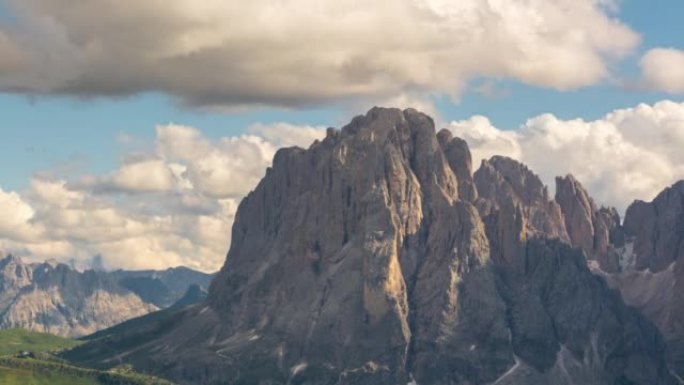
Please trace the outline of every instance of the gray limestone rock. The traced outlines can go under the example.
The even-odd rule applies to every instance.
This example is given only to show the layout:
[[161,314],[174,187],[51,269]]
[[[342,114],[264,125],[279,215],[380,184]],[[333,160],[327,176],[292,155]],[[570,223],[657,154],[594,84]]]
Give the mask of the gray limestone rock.
[[468,146],[443,131],[437,136],[431,118],[414,110],[374,108],[338,131],[330,128],[326,138],[307,149],[293,148],[279,150],[261,183],[240,204],[233,227],[232,242],[224,267],[214,279],[205,303],[122,325],[68,354],[71,358],[99,368],[126,361],[141,370],[155,373],[185,384],[507,384],[677,384],[665,367],[663,341],[654,326],[630,309],[589,270],[582,251],[572,247],[560,206],[552,200],[538,177],[518,162],[499,156],[485,162],[472,178]]
[[[193,271],[185,268],[176,268],[163,271],[124,271],[108,272],[89,270],[80,272],[53,260],[42,263],[25,263],[19,258],[10,255],[0,261],[0,329],[18,327],[70,337],[80,337],[115,325],[122,322],[168,306],[181,299],[189,286],[198,282],[206,287],[211,275]],[[186,303],[192,299],[185,297]]]
[[85,335],[117,324],[128,319],[140,316],[158,309],[153,305],[143,302],[138,296],[118,285],[116,281],[106,274],[90,270],[83,273],[77,272],[66,265],[53,262],[38,264],[28,264],[15,257],[9,256],[0,261],[0,329],[19,327],[37,331],[72,337]]
[[615,238],[620,236],[621,231],[619,215],[615,209],[602,208],[598,209],[593,200],[581,184],[570,174],[565,177],[556,177],[556,193],[555,200],[560,205],[571,244],[583,250],[590,259],[596,260],[603,271],[610,272],[620,272],[619,256],[613,244],[620,242]]
[[680,181],[662,192],[650,203],[639,201],[634,202],[628,209],[625,218],[624,227],[628,235],[635,237],[633,250],[636,256],[636,263],[635,268],[639,270],[648,269],[654,272],[665,270],[674,262],[680,260],[684,253],[684,181]]
[[684,253],[684,181],[680,181],[662,192],[651,202],[636,201],[627,210],[624,223],[624,230],[626,237],[623,241],[624,245],[619,250],[627,270],[619,274],[602,274],[610,286],[619,290],[625,302],[639,310],[657,326],[665,337],[668,347],[668,359],[671,367],[680,376],[684,375],[684,263],[682,257]]

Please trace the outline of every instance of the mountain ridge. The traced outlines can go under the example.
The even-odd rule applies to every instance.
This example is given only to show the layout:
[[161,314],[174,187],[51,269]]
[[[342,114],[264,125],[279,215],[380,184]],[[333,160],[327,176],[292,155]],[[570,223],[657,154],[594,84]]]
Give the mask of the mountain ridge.
[[[87,335],[99,330],[171,305],[182,297],[188,287],[193,284],[208,285],[211,275],[183,269],[179,280],[175,268],[159,272],[150,271],[136,272],[116,272],[112,273],[92,270],[78,271],[53,259],[42,263],[24,263],[22,259],[9,255],[0,260],[0,328],[5,329],[18,327],[70,337]],[[125,283],[125,274],[132,274],[144,277],[155,275],[168,275],[167,281],[184,290],[180,293],[162,285],[158,299],[145,295],[147,281],[130,289]],[[152,283],[158,283],[151,278]]]
[[[444,131],[437,133],[431,118],[414,110],[374,108],[339,130],[329,129],[325,138],[309,147],[280,149],[262,181],[240,204],[233,227],[232,242],[224,266],[212,282],[206,302],[177,311],[167,317],[117,331],[67,353],[92,365],[106,367],[115,358],[185,384],[313,383],[317,384],[452,383],[497,384],[592,383],[679,384],[666,366],[665,345],[656,327],[639,312],[624,305],[619,295],[589,269],[587,259],[611,267],[606,233],[620,234],[613,210],[597,211],[577,186],[555,200],[534,173],[517,161],[499,156],[486,160],[474,174],[466,143]],[[586,214],[566,217],[563,210]]]

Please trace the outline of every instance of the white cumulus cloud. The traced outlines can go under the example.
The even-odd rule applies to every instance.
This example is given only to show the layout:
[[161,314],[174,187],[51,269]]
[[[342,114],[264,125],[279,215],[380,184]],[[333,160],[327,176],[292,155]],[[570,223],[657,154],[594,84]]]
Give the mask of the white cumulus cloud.
[[684,94],[684,51],[672,48],[656,48],[648,51],[642,58],[640,63],[644,85],[648,88],[653,90],[662,91],[672,94]]
[[250,126],[247,130],[256,135],[260,136],[273,143],[284,146],[296,146],[304,148],[308,147],[313,141],[325,138],[326,127],[319,127],[295,125],[284,122],[276,122],[278,123],[267,124],[257,123]]
[[112,183],[118,188],[136,191],[168,191],[173,187],[174,181],[174,176],[169,166],[161,160],[148,160],[124,165],[111,176]]
[[684,103],[665,101],[650,105],[642,104],[632,108],[616,110],[595,121],[573,120],[562,120],[549,113],[532,118],[515,130],[505,130],[495,127],[487,118],[478,116],[468,120],[451,122],[450,128],[454,134],[466,140],[471,147],[476,166],[480,160],[497,154],[506,155],[524,162],[534,171],[540,175],[546,184],[553,186],[555,176],[571,173],[577,177],[600,203],[613,206],[623,211],[634,199],[649,200],[666,187],[684,177],[684,153],[678,150],[684,147]]
[[224,261],[230,242],[232,222],[240,199],[256,186],[280,146],[296,144],[305,147],[325,133],[321,128],[278,123],[274,124],[255,124],[250,135],[208,139],[196,128],[174,125],[159,126],[156,130],[157,135],[148,152],[131,156],[116,169],[102,176],[92,175],[75,176],[73,181],[51,177],[49,172],[43,172],[34,177],[27,191],[21,193],[0,191],[0,249],[35,260],[54,258],[65,260],[75,259],[83,267],[94,255],[101,255],[105,267],[134,269],[155,268],[183,265],[207,271],[217,270]]

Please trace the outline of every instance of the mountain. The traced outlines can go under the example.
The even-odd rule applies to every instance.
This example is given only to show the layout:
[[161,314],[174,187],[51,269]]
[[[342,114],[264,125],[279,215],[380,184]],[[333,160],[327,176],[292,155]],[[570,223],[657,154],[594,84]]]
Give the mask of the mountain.
[[81,273],[64,264],[49,262],[38,264],[27,264],[18,258],[9,256],[0,261],[0,328],[5,329],[18,327],[65,336],[75,336],[89,334],[95,331],[147,313],[158,309],[154,305],[143,302],[138,296],[122,287],[114,278],[107,274],[90,270]]
[[171,308],[180,308],[201,303],[207,298],[208,292],[201,286],[196,284],[192,284],[187,290],[184,295],[173,304],[172,304]]
[[[170,305],[181,298],[187,289],[194,283],[208,287],[209,275],[182,268],[171,269],[160,272],[131,272],[119,271],[111,273],[91,270],[80,272],[66,265],[51,261],[36,264],[24,263],[20,258],[8,256],[0,261],[0,329],[20,328],[66,336],[83,336]],[[129,287],[132,277],[141,279],[134,288]],[[154,291],[158,297],[150,298],[144,294]]]
[[225,265],[213,280],[205,303],[146,316],[105,331],[64,356],[101,369],[122,362],[185,384],[678,384],[666,364],[663,336],[646,316],[625,305],[618,292],[590,270],[589,265],[613,269],[618,248],[605,244],[621,234],[612,209],[597,209],[588,196],[579,196],[572,179],[563,182],[560,194],[553,199],[536,174],[520,163],[500,156],[483,162],[474,174],[467,144],[444,130],[436,134],[433,119],[414,110],[374,108],[339,130],[329,129],[324,140],[315,142],[309,149],[289,148],[278,151],[263,180],[239,205],[233,228],[232,241]]
[[595,271],[606,279],[610,286],[619,290],[625,302],[639,310],[657,326],[664,336],[668,346],[668,358],[670,365],[680,377],[684,375],[684,181],[680,181],[662,192],[651,202],[635,201],[627,210],[623,226],[617,229],[621,232],[618,252],[620,263],[620,271],[606,271],[599,267],[595,267]]
[[203,288],[208,288],[214,274],[207,274],[184,267],[177,267],[159,271],[152,270],[136,271],[115,270],[111,273],[120,283],[120,284],[138,295],[145,301],[161,308],[165,308],[172,305],[183,297],[188,289],[193,285],[197,285]]

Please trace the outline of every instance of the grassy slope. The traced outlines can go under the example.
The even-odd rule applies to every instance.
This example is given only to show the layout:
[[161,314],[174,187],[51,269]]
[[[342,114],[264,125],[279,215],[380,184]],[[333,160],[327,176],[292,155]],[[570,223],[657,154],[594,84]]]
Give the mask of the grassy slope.
[[32,371],[27,369],[15,368],[0,366],[0,384],[7,385],[101,385],[95,378],[81,378],[60,374],[49,374]]
[[81,344],[81,342],[48,334],[33,332],[22,329],[11,329],[0,331],[0,355],[12,355],[22,351],[41,352],[52,352],[72,348]]
[[[83,342],[41,333],[36,333],[20,329],[0,330],[0,384],[5,385],[107,385],[111,384],[122,385],[173,385],[170,382],[141,374],[128,371],[101,371],[77,367],[49,353],[59,351],[80,345]],[[13,356],[22,351],[35,352],[40,359],[24,358],[17,358]]]
[[[106,329],[84,338],[85,343],[65,352],[59,355],[64,359],[82,366],[100,369],[109,369],[112,365],[109,359],[118,354],[138,347],[162,335],[182,318],[183,310],[179,309],[168,308],[163,310],[151,313],[122,323],[111,328]],[[135,361],[135,357],[127,357],[127,361]]]

